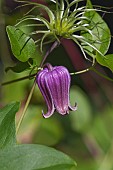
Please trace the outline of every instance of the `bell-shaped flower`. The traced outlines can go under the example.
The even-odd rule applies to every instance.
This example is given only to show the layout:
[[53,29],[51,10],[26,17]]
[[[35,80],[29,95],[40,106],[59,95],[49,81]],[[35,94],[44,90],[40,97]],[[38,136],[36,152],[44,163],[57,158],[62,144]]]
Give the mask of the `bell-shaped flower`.
[[36,77],[36,81],[41,92],[44,98],[48,108],[48,110],[46,114],[43,113],[43,116],[46,118],[50,117],[54,112],[55,110],[62,115],[64,115],[69,114],[69,110],[73,111],[77,110],[77,106],[72,107],[70,104],[69,97],[70,83],[70,79],[71,81],[70,75],[67,69],[63,66],[57,66],[53,67],[49,63],[44,66],[43,70],[39,71]]

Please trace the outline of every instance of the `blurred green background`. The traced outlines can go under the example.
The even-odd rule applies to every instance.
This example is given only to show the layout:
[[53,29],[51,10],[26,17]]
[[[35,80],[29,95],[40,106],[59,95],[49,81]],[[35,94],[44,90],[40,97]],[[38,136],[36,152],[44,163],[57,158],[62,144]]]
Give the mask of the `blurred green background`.
[[[45,103],[41,94],[37,86],[36,87],[25,117],[18,135],[18,143],[35,143],[42,144],[53,147],[66,153],[76,160],[78,165],[77,170],[113,170],[113,102],[113,83],[103,79],[94,73],[91,72],[81,75],[72,76],[72,80],[70,92],[70,96],[71,104],[74,105],[76,101],[78,105],[78,110],[75,112],[70,112],[70,114],[66,116],[62,116],[56,113],[49,119],[44,119],[42,116],[42,109],[46,113],[47,109]],[[12,53],[11,54],[10,44],[7,37],[6,32],[6,25],[14,25],[18,19],[22,16],[26,9],[18,8],[20,9],[15,9],[19,4],[14,3],[12,0],[5,0],[0,2],[0,82],[4,82],[23,77],[29,74],[29,71],[25,71],[21,73],[13,73],[10,69],[6,74],[5,68],[9,66],[14,66],[17,62]],[[12,101],[21,101],[21,106],[20,110],[17,114],[16,121],[18,122],[22,112],[24,105],[33,83],[33,79],[31,80],[26,80],[0,87],[0,107],[4,106],[8,103]],[[70,72],[78,71],[89,65],[83,58],[83,57],[79,51],[80,59],[72,58],[73,56],[67,54],[66,49],[61,45],[51,53],[48,58],[47,61],[55,65],[63,65],[67,67]],[[97,65],[97,69],[108,76],[113,77],[112,73],[107,69],[101,67]],[[36,54],[38,64],[41,61],[42,57],[38,51]],[[106,20],[106,21],[110,27],[110,19]],[[113,52],[112,50],[112,44],[109,52]],[[51,4],[49,3],[49,4],[51,8]],[[79,65],[81,67],[76,67]]]

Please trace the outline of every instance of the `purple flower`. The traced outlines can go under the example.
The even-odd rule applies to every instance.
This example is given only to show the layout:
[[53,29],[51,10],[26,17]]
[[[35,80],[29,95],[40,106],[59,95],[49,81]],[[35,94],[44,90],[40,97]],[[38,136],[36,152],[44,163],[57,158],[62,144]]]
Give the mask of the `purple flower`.
[[48,109],[48,111],[45,115],[43,112],[43,116],[46,118],[50,117],[54,112],[55,110],[62,115],[69,114],[69,110],[73,111],[77,110],[77,106],[73,107],[70,104],[69,98],[70,80],[70,75],[67,69],[63,66],[58,66],[52,67],[52,65],[48,64],[46,64],[43,69],[37,74],[36,81],[41,92],[46,102]]

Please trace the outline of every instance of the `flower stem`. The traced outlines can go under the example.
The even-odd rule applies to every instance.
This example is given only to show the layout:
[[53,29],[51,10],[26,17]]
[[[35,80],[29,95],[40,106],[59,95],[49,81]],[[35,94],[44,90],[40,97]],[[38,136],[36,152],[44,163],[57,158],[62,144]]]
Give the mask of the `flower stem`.
[[25,117],[25,115],[27,108],[29,104],[34,90],[36,83],[36,81],[34,81],[32,88],[27,99],[24,109],[18,124],[16,130],[16,135],[18,132],[20,127],[24,117]]
[[36,73],[34,74],[23,77],[13,80],[5,82],[2,83],[1,86],[9,85],[10,84],[20,81],[28,79],[33,77],[36,76]]
[[40,67],[42,67],[48,55],[60,44],[58,41],[55,41],[51,47],[46,53],[40,65]]

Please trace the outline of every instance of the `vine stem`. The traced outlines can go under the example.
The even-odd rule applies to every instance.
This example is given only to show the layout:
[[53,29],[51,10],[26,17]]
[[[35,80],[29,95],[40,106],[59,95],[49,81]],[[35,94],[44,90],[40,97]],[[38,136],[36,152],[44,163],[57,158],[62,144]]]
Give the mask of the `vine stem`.
[[[72,73],[70,73],[71,76],[79,74],[85,73],[89,71],[93,71],[99,75],[99,76],[103,77],[103,78],[113,82],[113,79],[112,79],[101,73],[94,68],[94,66],[91,67],[80,71],[79,71]],[[5,82],[3,82],[0,86],[3,86],[18,82],[19,81],[20,81],[32,78],[37,75],[35,74],[37,73],[33,74],[23,77],[13,80]],[[42,69],[40,68],[39,68],[40,70]]]
[[89,71],[93,71],[101,77],[103,77],[103,78],[112,82],[113,82],[113,79],[108,77],[100,72],[94,68],[94,66],[88,68],[87,69],[76,72],[72,73],[69,74],[73,76],[74,75],[85,73]]
[[72,73],[69,74],[71,75],[75,75],[83,73],[90,71],[90,68],[87,68],[87,69],[76,72]]
[[18,124],[16,130],[16,135],[18,132],[20,127],[25,116],[26,111],[30,102],[32,96],[36,83],[36,81],[34,81],[33,85],[30,92],[25,105],[24,109]]
[[16,83],[16,82],[24,80],[29,79],[37,75],[35,74],[37,73],[23,77],[13,80],[5,82],[2,83],[1,86],[10,85],[8,84]]
[[[35,74],[37,73],[33,74],[23,77],[13,80],[5,82],[2,83],[1,86],[10,85],[8,84],[16,83],[16,82],[24,80],[29,79],[37,75]],[[72,73],[70,73],[70,75],[74,75],[81,74],[87,72],[91,70],[91,68],[87,68],[87,69],[76,72]],[[44,61],[45,61],[45,60],[44,59]]]

